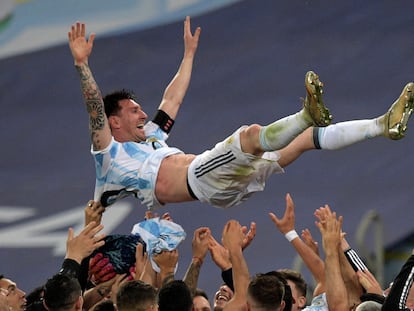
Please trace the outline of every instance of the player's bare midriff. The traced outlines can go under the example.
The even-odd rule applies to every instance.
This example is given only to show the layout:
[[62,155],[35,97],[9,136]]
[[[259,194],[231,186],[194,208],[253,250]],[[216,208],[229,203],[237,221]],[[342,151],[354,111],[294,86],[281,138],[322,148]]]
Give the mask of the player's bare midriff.
[[175,154],[165,158],[161,163],[156,182],[155,195],[160,203],[170,203],[187,201],[191,201],[195,200],[189,194],[187,186],[187,171],[190,164],[196,156],[192,154]]

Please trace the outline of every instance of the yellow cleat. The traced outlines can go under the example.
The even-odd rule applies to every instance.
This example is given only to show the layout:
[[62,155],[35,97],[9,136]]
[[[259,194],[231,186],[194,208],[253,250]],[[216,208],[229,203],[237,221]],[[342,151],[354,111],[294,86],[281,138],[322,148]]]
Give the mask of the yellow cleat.
[[307,71],[305,78],[305,85],[307,94],[305,99],[303,101],[304,108],[312,119],[314,126],[324,127],[330,124],[333,118],[328,108],[324,104],[322,99],[323,87],[323,83],[319,79],[318,75],[312,71]]
[[384,135],[389,138],[394,140],[398,140],[404,137],[407,129],[407,124],[410,117],[413,111],[414,107],[414,83],[410,81],[404,88],[401,94],[398,99],[394,102],[388,111],[385,116],[385,124]]

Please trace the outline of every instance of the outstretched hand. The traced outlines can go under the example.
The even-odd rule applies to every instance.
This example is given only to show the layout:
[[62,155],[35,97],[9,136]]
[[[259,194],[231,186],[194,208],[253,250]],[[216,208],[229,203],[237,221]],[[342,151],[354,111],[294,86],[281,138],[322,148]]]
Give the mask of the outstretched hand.
[[215,264],[223,271],[230,269],[232,266],[230,258],[229,251],[221,244],[211,235],[209,237],[209,249],[211,257]]
[[321,207],[315,211],[315,216],[320,220],[316,222],[316,225],[319,229],[321,233],[322,237],[323,246],[325,253],[329,250],[330,251],[338,251],[341,243],[342,235],[342,229],[343,217],[341,216],[337,217],[336,212],[333,212],[328,205],[323,206],[325,207]]
[[289,193],[287,194],[286,195],[286,207],[285,212],[282,218],[278,218],[274,213],[269,213],[269,216],[273,222],[282,234],[286,234],[288,232],[292,230],[295,230],[295,220],[294,203]]
[[73,228],[69,228],[68,233],[66,244],[66,258],[69,258],[81,263],[82,260],[88,256],[93,253],[93,251],[105,244],[104,239],[106,235],[99,232],[103,229],[103,225],[97,224],[92,220],[79,234],[80,235],[75,236]]
[[191,56],[195,56],[194,55],[197,49],[200,35],[201,31],[201,27],[197,27],[193,35],[191,31],[191,25],[190,18],[191,17],[187,16],[184,22],[184,39],[185,55]]
[[94,38],[95,38],[95,33],[90,34],[88,41],[85,36],[86,30],[86,25],[83,23],[77,22],[71,26],[71,30],[68,33],[69,47],[70,45],[71,52],[74,59],[75,65],[79,65],[83,64],[88,63],[88,58],[92,51]]

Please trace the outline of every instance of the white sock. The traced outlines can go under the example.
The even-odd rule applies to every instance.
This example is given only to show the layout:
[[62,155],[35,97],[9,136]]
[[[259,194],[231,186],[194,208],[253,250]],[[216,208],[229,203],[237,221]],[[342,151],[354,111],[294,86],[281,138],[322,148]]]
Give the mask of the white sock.
[[315,141],[315,146],[320,149],[333,150],[343,148],[362,141],[382,135],[384,130],[384,126],[383,122],[380,122],[380,118],[375,119],[346,121],[324,127],[316,128],[319,132],[313,137],[318,141]]

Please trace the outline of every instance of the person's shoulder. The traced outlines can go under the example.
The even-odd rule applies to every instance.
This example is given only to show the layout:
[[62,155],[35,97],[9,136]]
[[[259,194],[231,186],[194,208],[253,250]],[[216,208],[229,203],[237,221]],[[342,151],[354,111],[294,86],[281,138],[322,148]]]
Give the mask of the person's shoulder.
[[322,293],[312,298],[311,305],[310,305],[301,310],[303,311],[329,311],[325,293]]

